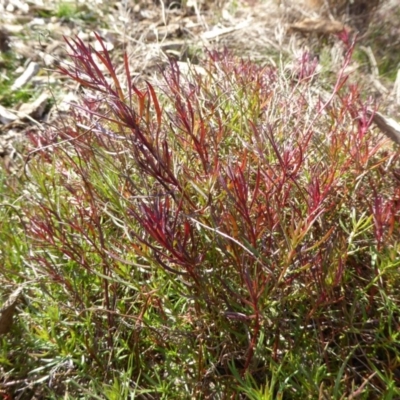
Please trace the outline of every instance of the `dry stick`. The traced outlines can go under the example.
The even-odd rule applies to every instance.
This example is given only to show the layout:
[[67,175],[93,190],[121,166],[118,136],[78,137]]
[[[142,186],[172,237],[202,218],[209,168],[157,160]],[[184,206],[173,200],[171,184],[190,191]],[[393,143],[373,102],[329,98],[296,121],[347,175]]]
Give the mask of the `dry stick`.
[[374,373],[364,380],[364,381],[358,389],[351,394],[348,398],[348,400],[352,400],[356,398],[360,395],[362,394],[364,388],[377,373],[376,370]]
[[366,110],[369,116],[373,114],[373,121],[378,127],[381,131],[383,133],[393,141],[400,145],[400,124],[393,119],[386,117],[381,114],[377,112],[373,113],[371,110]]

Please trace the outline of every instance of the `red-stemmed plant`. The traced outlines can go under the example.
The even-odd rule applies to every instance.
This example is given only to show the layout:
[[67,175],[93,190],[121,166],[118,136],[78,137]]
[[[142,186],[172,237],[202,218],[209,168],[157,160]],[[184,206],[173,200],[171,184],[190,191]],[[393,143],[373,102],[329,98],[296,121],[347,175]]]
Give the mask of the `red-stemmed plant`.
[[[317,61],[306,54],[293,69],[280,70],[271,66],[262,66],[234,57],[228,52],[209,52],[200,67],[192,65],[185,74],[174,60],[162,71],[161,81],[136,83],[131,76],[128,57],[124,58],[124,80],[119,75],[100,37],[96,36],[103,50],[98,52],[78,39],[67,39],[72,64],[60,67],[60,72],[79,83],[85,94],[67,121],[30,140],[36,148],[32,151],[25,171],[34,188],[25,211],[33,262],[60,292],[65,318],[76,323],[76,330],[86,329],[80,350],[107,380],[127,364],[123,360],[133,353],[132,390],[150,391],[159,377],[176,382],[174,398],[238,395],[237,376],[250,377],[261,385],[275,378],[288,398],[303,398],[306,391],[317,396],[324,386],[350,396],[352,386],[374,370],[365,354],[378,351],[379,345],[367,342],[367,314],[376,319],[380,303],[371,288],[382,288],[383,266],[379,266],[380,254],[399,241],[399,202],[398,183],[388,171],[397,159],[397,155],[371,126],[372,101],[362,101],[356,85],[347,85],[346,68],[351,61],[353,45],[347,42],[342,69],[330,94],[319,92]],[[316,363],[327,371],[321,381],[312,383],[305,373],[292,371],[290,363],[312,369]],[[383,377],[375,376],[376,393],[384,393]],[[285,376],[269,371],[275,364],[289,375]],[[379,354],[381,364],[392,356]],[[356,325],[359,333],[351,334]]]

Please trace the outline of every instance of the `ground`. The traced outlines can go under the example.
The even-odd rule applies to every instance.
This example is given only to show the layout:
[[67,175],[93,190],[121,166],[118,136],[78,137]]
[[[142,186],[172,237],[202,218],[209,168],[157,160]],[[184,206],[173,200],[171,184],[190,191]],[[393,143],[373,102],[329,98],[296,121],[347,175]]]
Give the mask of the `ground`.
[[6,168],[13,168],[9,159],[17,159],[19,150],[17,143],[27,129],[41,129],[68,109],[68,103],[74,100],[78,90],[57,73],[57,65],[66,61],[66,46],[62,37],[76,37],[95,43],[94,32],[100,34],[105,40],[114,58],[122,60],[122,53],[128,52],[132,72],[136,79],[153,77],[170,56],[184,62],[196,62],[205,48],[228,48],[243,56],[261,63],[274,62],[298,56],[306,47],[319,58],[326,71],[339,68],[334,34],[344,27],[359,35],[359,44],[351,66],[352,79],[363,81],[365,95],[380,99],[382,111],[395,118],[400,115],[400,78],[396,79],[400,61],[400,28],[398,24],[400,8],[396,0],[384,1],[379,8],[362,15],[365,7],[339,7],[339,13],[333,3],[328,13],[315,5],[319,2],[308,1],[310,8],[304,7],[304,2],[267,0],[263,1],[175,2],[132,1],[114,2],[92,1],[87,2],[31,1],[0,1],[0,48],[1,52],[0,65],[0,149]]

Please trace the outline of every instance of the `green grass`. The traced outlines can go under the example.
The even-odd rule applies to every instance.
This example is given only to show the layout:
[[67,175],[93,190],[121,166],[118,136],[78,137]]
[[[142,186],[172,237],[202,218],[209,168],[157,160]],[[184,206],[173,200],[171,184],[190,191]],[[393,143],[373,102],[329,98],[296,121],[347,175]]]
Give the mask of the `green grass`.
[[15,105],[28,102],[34,94],[32,87],[28,85],[16,91],[10,90],[15,80],[19,76],[15,72],[11,72],[16,70],[20,62],[12,51],[8,51],[1,54],[0,69],[0,104],[6,107],[11,108]]
[[76,2],[64,1],[66,2],[60,2],[57,6],[55,13],[56,17],[67,22],[73,20],[79,20],[84,21],[88,23],[98,22],[98,19],[93,11],[92,11],[85,5],[79,4]]

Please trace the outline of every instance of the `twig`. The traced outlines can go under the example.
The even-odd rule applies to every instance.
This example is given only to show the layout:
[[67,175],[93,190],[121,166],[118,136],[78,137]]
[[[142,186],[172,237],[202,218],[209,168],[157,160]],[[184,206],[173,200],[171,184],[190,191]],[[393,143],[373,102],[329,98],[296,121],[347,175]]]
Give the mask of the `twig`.
[[358,389],[351,394],[350,395],[348,398],[348,400],[352,400],[356,398],[360,395],[361,395],[364,388],[367,384],[377,373],[376,371],[372,374],[366,379],[364,381]]

